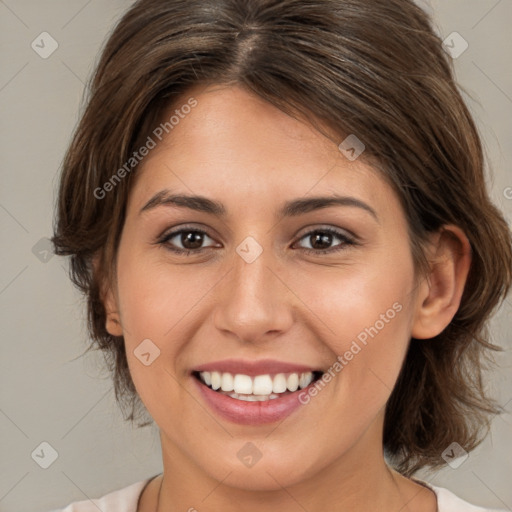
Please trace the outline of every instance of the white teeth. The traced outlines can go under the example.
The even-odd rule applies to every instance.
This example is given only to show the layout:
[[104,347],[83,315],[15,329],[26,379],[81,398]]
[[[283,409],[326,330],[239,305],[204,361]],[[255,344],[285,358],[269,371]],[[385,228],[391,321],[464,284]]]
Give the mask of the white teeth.
[[234,378],[234,389],[236,393],[247,394],[253,394],[253,383],[252,378],[246,375],[238,374]]
[[300,388],[303,389],[313,382],[314,377],[312,372],[283,374],[282,372],[272,377],[270,374],[252,377],[242,374],[238,374],[234,375],[227,372],[212,371],[199,373],[201,379],[207,386],[211,386],[213,390],[224,392],[234,398],[251,401],[264,400],[278,398],[278,395],[288,391],[293,392]]
[[273,380],[273,384],[272,389],[274,393],[282,393],[286,391],[287,389],[287,382],[286,377],[285,375],[281,373],[276,375]]
[[270,395],[273,390],[273,384],[270,375],[259,375],[254,378],[253,385],[253,394],[264,395]]
[[299,378],[298,374],[294,373],[293,373],[288,376],[287,381],[287,387],[289,391],[293,392],[297,390],[299,386]]
[[280,397],[276,394],[266,395],[248,395],[233,393],[228,393],[228,395],[232,398],[244,401],[266,401],[270,399],[275,399]]
[[232,375],[229,373],[223,373],[222,376],[221,387],[222,391],[233,391],[234,389],[233,384],[234,380]]
[[201,376],[204,381],[208,386],[211,385],[212,381],[211,380],[211,373],[209,372],[202,372]]
[[221,387],[222,378],[220,373],[215,371],[211,373],[211,383],[212,389],[217,390]]
[[313,380],[313,376],[311,372],[307,372],[309,373],[303,373],[300,375],[299,382],[299,386],[302,390],[303,389],[309,385],[312,381]]

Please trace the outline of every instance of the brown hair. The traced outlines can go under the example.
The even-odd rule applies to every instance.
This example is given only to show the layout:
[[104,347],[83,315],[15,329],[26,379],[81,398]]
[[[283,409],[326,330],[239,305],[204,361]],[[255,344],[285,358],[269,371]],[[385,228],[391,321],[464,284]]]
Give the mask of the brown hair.
[[[96,193],[132,156],[158,124],[164,112],[194,85],[239,84],[286,112],[332,128],[341,141],[345,134],[355,134],[367,146],[364,155],[393,186],[402,204],[408,220],[411,249],[418,275],[427,275],[428,265],[423,250],[428,233],[448,223],[457,225],[467,234],[472,250],[472,263],[459,309],[445,331],[429,341],[412,339],[397,383],[387,404],[384,431],[384,451],[398,470],[408,476],[424,466],[435,468],[442,466],[441,452],[455,440],[468,451],[479,444],[489,428],[489,416],[501,410],[485,393],[482,379],[485,361],[491,362],[489,349],[500,350],[488,340],[487,323],[511,286],[512,244],[510,231],[500,211],[491,203],[485,186],[483,153],[476,127],[454,81],[452,65],[426,14],[410,0],[139,0],[126,12],[109,37],[91,81],[87,104],[63,163],[53,241],[57,255],[71,255],[70,276],[88,300],[88,324],[93,346],[103,350],[114,380],[117,402],[132,404],[131,421],[140,402],[129,372],[123,338],[108,335],[99,284],[114,277],[116,252],[125,217],[125,209],[137,166],[115,185],[115,190],[98,199]],[[99,272],[93,272],[92,256],[99,255]]]

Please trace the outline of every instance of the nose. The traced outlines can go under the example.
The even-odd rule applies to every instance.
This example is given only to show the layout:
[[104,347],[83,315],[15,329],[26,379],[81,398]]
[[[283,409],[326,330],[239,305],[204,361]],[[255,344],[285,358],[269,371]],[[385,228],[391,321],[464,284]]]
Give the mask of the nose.
[[270,251],[264,250],[255,260],[249,263],[236,252],[233,261],[233,268],[220,283],[218,291],[219,295],[214,314],[214,322],[217,329],[222,332],[222,336],[230,336],[241,340],[246,343],[261,343],[279,336],[290,328],[293,322],[294,303],[297,299],[286,283],[287,279],[281,266],[276,265],[274,256]]

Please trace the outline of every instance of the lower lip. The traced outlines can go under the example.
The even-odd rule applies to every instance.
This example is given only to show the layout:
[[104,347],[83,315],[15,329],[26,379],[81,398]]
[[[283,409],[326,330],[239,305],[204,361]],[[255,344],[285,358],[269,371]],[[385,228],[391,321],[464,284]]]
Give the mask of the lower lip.
[[202,395],[209,406],[222,417],[232,422],[240,424],[249,425],[267,424],[281,421],[302,405],[303,405],[299,400],[300,393],[307,392],[309,387],[314,385],[314,382],[307,387],[285,395],[279,398],[253,402],[238,400],[231,397],[215,391],[211,389],[196,378],[192,376]]

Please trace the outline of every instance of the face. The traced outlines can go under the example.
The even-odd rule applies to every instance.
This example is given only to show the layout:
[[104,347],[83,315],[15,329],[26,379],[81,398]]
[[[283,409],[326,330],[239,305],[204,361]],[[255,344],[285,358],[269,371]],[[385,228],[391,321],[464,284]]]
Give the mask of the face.
[[[210,478],[221,479],[230,472],[230,484],[243,488],[272,489],[290,485],[322,473],[326,468],[381,457],[384,407],[395,383],[408,346],[414,318],[414,272],[405,215],[392,188],[361,157],[351,162],[334,143],[310,127],[238,87],[193,89],[183,98],[178,122],[168,131],[144,159],[130,196],[117,257],[117,280],[108,300],[109,311],[120,320],[118,327],[109,324],[110,333],[124,336],[131,375],[141,398],[160,429],[164,456]],[[151,200],[164,190],[168,195],[201,196],[222,206],[224,212],[197,210],[180,202]],[[247,375],[234,380],[240,394],[247,394],[246,385],[264,399],[250,402],[229,396],[230,375]],[[218,382],[218,373],[227,393],[212,390],[197,379],[197,370],[209,370],[203,379]],[[338,203],[308,202],[312,198],[352,198]],[[309,371],[324,371],[322,379],[308,384]],[[197,102],[193,108],[181,108],[192,96]],[[286,203],[301,201],[297,207],[282,211]],[[296,375],[304,374],[296,392]]]

